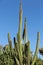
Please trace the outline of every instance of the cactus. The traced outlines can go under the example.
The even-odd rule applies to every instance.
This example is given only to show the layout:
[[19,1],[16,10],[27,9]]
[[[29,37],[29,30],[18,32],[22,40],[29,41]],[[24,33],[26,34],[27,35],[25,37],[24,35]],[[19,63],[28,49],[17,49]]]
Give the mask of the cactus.
[[18,32],[21,38],[22,28],[22,1],[20,0],[20,7],[19,18],[19,25]]
[[38,54],[39,46],[40,37],[40,33],[38,31],[37,35],[37,39],[36,48],[34,55],[33,60],[31,65],[35,65],[34,64],[36,60],[37,54]]
[[10,57],[12,53],[12,42],[10,37],[10,33],[8,33],[8,40],[10,52]]
[[30,42],[28,40],[27,47],[27,65],[30,65]]
[[[15,57],[16,61],[18,65],[23,65],[22,61],[23,62],[23,54],[22,53],[23,53],[23,50],[22,50],[22,42],[21,41],[22,41],[22,38],[21,38],[22,36],[21,36],[21,31],[22,31],[22,8],[20,8],[20,17],[19,17],[20,19],[19,19],[19,30],[18,30],[18,34],[17,34],[17,43],[16,43],[17,53],[19,58],[19,61],[18,58]],[[30,65],[30,54],[31,52],[30,52],[30,42],[28,41],[28,43],[26,43],[27,42],[27,33],[26,33],[26,18],[25,18],[25,25],[24,25],[24,29],[25,29],[24,34],[23,34],[24,37],[23,38],[25,38],[25,42],[26,44],[24,46],[27,46],[27,47],[25,47],[26,50],[25,50],[25,57],[27,57],[27,63],[26,63],[27,65]],[[31,65],[34,65],[35,62],[36,61],[36,55],[38,54],[38,46],[39,46],[39,32],[38,32],[38,38],[37,38],[36,50],[35,50],[35,53],[33,58],[33,60]],[[22,7],[20,2],[20,7]],[[25,59],[26,60],[26,58]],[[27,49],[26,48],[27,48]],[[25,64],[25,63],[24,64]]]
[[[22,3],[20,1],[20,12],[19,16],[20,14],[19,19],[19,28],[17,36],[17,49],[19,60],[20,65],[22,65],[22,47],[21,38],[22,26]],[[17,62],[17,59],[16,60]]]
[[[27,40],[27,30],[26,30],[26,17],[24,22],[24,31],[23,31],[23,35],[22,35],[22,3],[20,2],[20,13],[19,13],[19,29],[18,29],[18,33],[17,33],[17,41],[16,38],[14,37],[14,48],[12,47],[12,41],[10,37],[10,33],[8,33],[8,43],[10,43],[7,46],[3,47],[3,49],[4,50],[2,54],[0,54],[0,65],[35,65],[35,63],[37,59],[38,50],[39,50],[40,33],[39,32],[37,33],[37,43],[36,43],[36,49],[35,52],[32,58],[31,50],[30,50],[30,41]],[[24,42],[24,44],[22,44],[22,41]],[[7,49],[6,47],[8,47]],[[31,64],[30,64],[31,61]],[[9,51],[9,50],[11,50]],[[1,49],[0,49],[1,50]],[[5,50],[4,49],[5,49]],[[13,54],[12,54],[13,53]],[[10,55],[9,54],[10,54]],[[31,55],[31,56],[30,56]]]
[[26,59],[26,63],[24,64],[29,65],[30,65],[30,43],[29,40],[26,44],[25,42],[25,49],[24,47],[25,51],[24,49],[25,54],[24,52]]

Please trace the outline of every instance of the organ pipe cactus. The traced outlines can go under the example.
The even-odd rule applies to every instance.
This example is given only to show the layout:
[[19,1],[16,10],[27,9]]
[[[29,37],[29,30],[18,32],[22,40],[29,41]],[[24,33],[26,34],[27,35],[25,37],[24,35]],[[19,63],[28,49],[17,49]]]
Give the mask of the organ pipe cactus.
[[26,63],[24,64],[29,65],[30,65],[30,42],[29,40],[26,44],[25,42],[25,46],[24,49],[26,50],[24,50],[26,58]]
[[[21,38],[22,26],[22,3],[20,1],[20,9],[19,20],[19,28],[17,36],[17,48],[19,59],[19,61],[20,65],[22,65],[22,44],[21,40],[22,42]],[[17,62],[17,59],[16,60]]]
[[10,57],[12,53],[12,42],[10,37],[10,33],[8,33],[8,40],[10,52]]
[[[22,41],[21,43],[22,39],[21,37],[23,36],[21,36],[22,26],[22,7],[21,9],[22,6],[20,2],[20,15],[19,19],[20,17],[19,22],[19,28],[17,36],[17,48],[19,60],[19,62],[16,57],[16,61],[18,62],[19,65],[20,62],[20,65],[24,65],[22,64],[23,60],[22,47]],[[26,44],[25,45],[27,46],[27,50],[25,52],[27,53],[25,53],[27,56],[27,63],[25,64],[30,65],[30,47],[30,42],[26,43],[27,41],[27,37],[26,33],[27,35],[26,30],[26,17],[25,19],[25,28],[24,26],[25,30],[25,34],[24,32],[25,38],[25,42]],[[40,33],[38,31],[38,36],[37,41],[35,53],[33,59],[32,64],[31,65],[35,65],[34,64],[36,60],[36,56],[38,53],[39,40],[39,37]]]
[[[34,54],[33,57],[29,55],[31,55],[30,45],[30,41],[27,40],[27,36],[26,23],[26,19],[25,17],[24,25],[23,36],[22,33],[22,3],[20,1],[20,6],[19,19],[19,27],[17,35],[17,40],[14,36],[14,49],[12,46],[12,41],[10,37],[10,33],[8,33],[8,42],[9,44],[7,49],[5,48],[4,52],[6,50],[7,53],[2,52],[4,53],[1,55],[0,56],[0,63],[1,61],[0,65],[36,65],[35,64],[36,61],[39,48],[40,35],[39,31],[37,34],[37,38],[36,49]],[[22,44],[22,40],[24,43],[25,44]],[[9,48],[9,52],[8,50]],[[31,62],[31,64],[29,63]],[[13,54],[12,55],[12,53],[13,53]],[[10,55],[9,56],[9,54],[10,54]],[[31,58],[32,58],[33,59],[31,59]],[[32,63],[31,61],[32,60]],[[2,62],[3,62],[3,63],[2,64]],[[5,63],[6,64],[4,64],[4,63]]]
[[34,64],[36,60],[37,55],[39,50],[39,45],[40,37],[40,33],[38,31],[37,35],[37,39],[36,48],[34,55],[33,60],[31,65],[35,65]]

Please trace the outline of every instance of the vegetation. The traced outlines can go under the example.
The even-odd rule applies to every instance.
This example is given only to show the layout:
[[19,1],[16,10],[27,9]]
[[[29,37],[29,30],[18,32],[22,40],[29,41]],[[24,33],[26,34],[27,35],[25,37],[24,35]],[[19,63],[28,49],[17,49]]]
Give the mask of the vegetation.
[[[37,35],[37,39],[36,48],[34,55],[32,55],[32,53],[30,49],[30,41],[27,40],[27,36],[26,25],[26,19],[25,17],[24,25],[23,36],[21,32],[22,32],[22,6],[20,2],[20,15],[19,19],[20,17],[19,23],[19,27],[17,35],[17,40],[14,36],[14,47],[11,45],[13,45],[12,41],[10,37],[10,33],[8,33],[8,45],[4,46],[5,47],[0,46],[0,65],[42,65],[42,60],[38,58],[37,57],[39,48],[40,38],[40,33],[38,31]],[[23,42],[24,42],[24,43],[23,44]],[[39,62],[40,62],[40,63],[39,64]]]

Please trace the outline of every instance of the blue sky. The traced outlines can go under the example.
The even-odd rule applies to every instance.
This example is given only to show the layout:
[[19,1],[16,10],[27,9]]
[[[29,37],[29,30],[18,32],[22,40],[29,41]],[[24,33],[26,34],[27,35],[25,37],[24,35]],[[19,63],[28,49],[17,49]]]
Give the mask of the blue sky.
[[[30,43],[31,47],[31,50],[34,51],[35,51],[35,47],[37,39],[37,32],[40,32],[40,46],[38,47],[42,47],[43,45],[43,0],[22,0],[22,5],[23,13],[23,17],[22,15],[23,20],[22,21],[24,26],[24,19],[26,16],[27,20],[27,26],[28,40],[29,38],[31,45]],[[19,17],[19,10],[20,4],[20,0],[0,0],[0,45],[4,45],[3,46],[7,44],[8,43],[7,36],[8,32],[10,32],[12,41],[13,41],[13,37],[16,36],[16,35],[18,31]]]

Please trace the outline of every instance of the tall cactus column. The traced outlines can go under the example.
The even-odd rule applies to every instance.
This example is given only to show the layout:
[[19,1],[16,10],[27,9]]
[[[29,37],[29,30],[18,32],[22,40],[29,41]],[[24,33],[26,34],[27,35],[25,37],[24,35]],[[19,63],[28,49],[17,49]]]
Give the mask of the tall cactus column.
[[26,61],[25,65],[30,65],[30,42],[29,40],[26,44],[25,42],[25,51]]
[[27,62],[27,65],[30,65],[30,41],[28,41],[28,48],[27,52],[28,50],[27,55],[27,60],[28,58]]
[[27,41],[27,35],[26,24],[26,16],[25,18],[24,25],[23,36],[24,43],[28,42]]
[[10,52],[10,57],[12,54],[12,42],[10,37],[10,33],[8,33],[8,40]]
[[40,37],[40,33],[38,31],[37,35],[37,39],[36,48],[34,55],[33,60],[31,65],[35,65],[33,64],[35,63],[37,54],[38,54],[39,48]]
[[22,2],[20,2],[20,7],[19,18],[19,27],[17,37],[17,48],[18,52],[19,60],[20,65],[22,65],[22,43],[21,42],[22,38],[21,40],[22,28]]
[[18,31],[21,38],[22,30],[22,2],[20,2],[20,6],[19,17],[19,27]]
[[23,34],[23,38],[25,45],[24,43],[25,50],[25,54],[27,58],[26,63],[25,65],[30,65],[30,41],[28,41],[27,34],[26,23],[26,18],[25,16],[24,27]]

